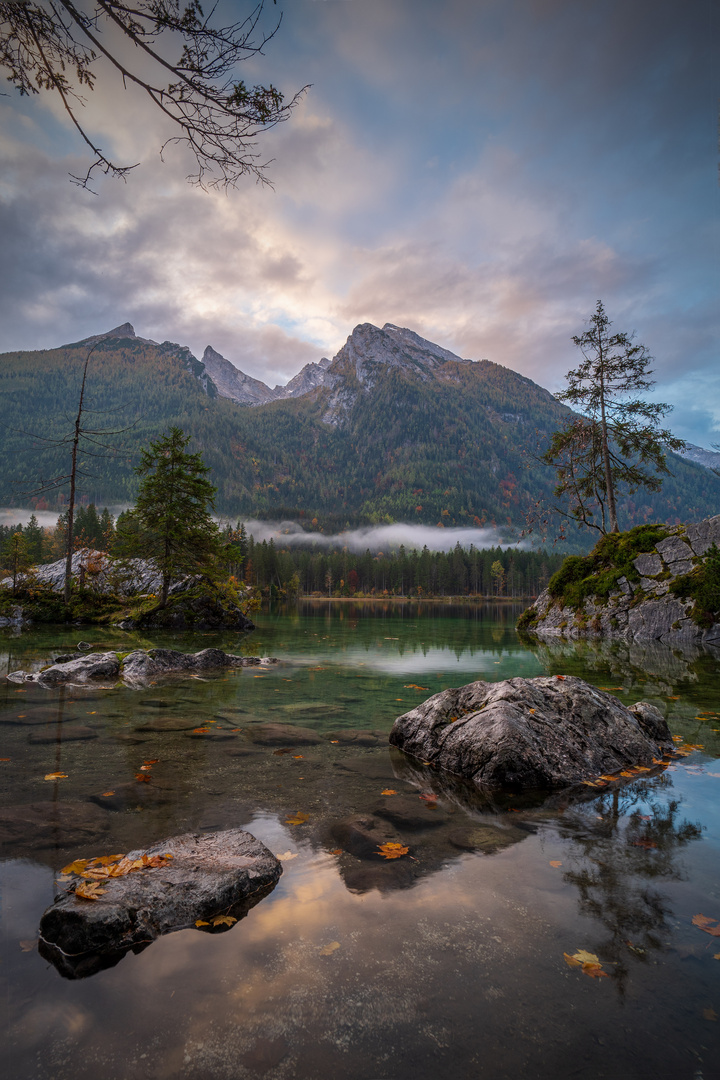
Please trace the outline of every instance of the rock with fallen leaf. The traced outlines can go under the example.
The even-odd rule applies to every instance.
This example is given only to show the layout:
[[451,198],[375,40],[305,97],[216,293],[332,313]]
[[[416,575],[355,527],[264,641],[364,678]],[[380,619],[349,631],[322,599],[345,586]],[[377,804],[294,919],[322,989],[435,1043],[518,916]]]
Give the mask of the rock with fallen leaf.
[[280,862],[259,840],[243,830],[238,829],[208,834],[190,834],[169,838],[146,850],[75,860],[63,868],[62,891],[40,920],[39,951],[67,978],[80,978],[117,963],[129,950],[144,947],[163,934],[204,923],[213,931],[228,930],[274,888],[283,870]]
[[[395,720],[389,742],[419,760],[448,773],[463,776],[485,789],[560,789],[582,784],[600,790],[619,776],[629,779],[651,772],[657,759],[674,750],[667,722],[655,707],[643,701],[628,707],[612,695],[574,676],[542,677],[515,678],[493,683],[479,681],[438,693]],[[452,722],[462,716],[462,724]]]

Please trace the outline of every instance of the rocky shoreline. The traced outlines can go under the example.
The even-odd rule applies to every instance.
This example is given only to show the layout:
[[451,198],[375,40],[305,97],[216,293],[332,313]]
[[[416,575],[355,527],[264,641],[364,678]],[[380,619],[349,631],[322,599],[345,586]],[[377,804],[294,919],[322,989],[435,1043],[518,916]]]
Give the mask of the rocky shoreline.
[[720,620],[717,612],[709,613],[701,608],[697,600],[677,586],[688,582],[703,568],[714,543],[720,548],[720,514],[695,524],[668,527],[663,538],[633,559],[631,573],[618,576],[615,587],[606,595],[587,595],[579,605],[570,602],[553,588],[554,579],[522,617],[517,628],[532,636],[574,639],[588,637],[604,637],[630,641],[657,641],[669,644],[699,644],[720,648]]

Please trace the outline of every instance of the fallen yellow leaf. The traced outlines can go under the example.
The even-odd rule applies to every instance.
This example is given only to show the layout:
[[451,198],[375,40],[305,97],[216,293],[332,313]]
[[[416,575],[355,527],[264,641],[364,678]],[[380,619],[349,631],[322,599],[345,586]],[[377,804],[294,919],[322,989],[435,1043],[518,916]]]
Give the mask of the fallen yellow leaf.
[[210,925],[208,921],[200,919],[195,920],[195,926],[197,927]]
[[587,963],[594,964],[600,964],[599,958],[594,954],[592,954],[585,950],[579,950],[574,954],[572,954],[574,959],[578,961],[581,964]]
[[60,772],[56,772],[45,775],[44,780],[55,780],[57,779],[68,778],[68,774],[65,774]]
[[381,792],[382,795],[394,795],[398,792],[394,789],[383,789]]
[[549,863],[550,866],[554,868],[558,868],[562,866],[562,862],[558,860],[551,860]]
[[97,900],[100,896],[104,894],[106,890],[100,888],[99,884],[95,882],[89,883],[82,883],[77,886],[75,890],[75,896],[88,900]]
[[212,918],[211,922],[214,927],[222,925],[232,926],[237,920],[237,918],[226,915],[219,915]]
[[335,951],[340,948],[340,942],[334,941],[318,949],[321,955],[331,955]]
[[286,818],[286,823],[293,825],[297,825],[304,824],[308,820],[309,814],[298,812],[293,816]]

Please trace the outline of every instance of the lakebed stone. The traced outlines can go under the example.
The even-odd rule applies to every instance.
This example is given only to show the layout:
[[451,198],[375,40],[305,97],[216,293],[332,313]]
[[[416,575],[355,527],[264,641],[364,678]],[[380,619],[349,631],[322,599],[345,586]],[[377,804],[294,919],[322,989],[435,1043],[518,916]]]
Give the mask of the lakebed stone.
[[109,826],[108,817],[103,811],[89,803],[76,800],[59,801],[44,800],[8,807],[0,809],[0,842],[4,855],[23,857],[44,849],[65,849],[70,845],[99,843]]
[[324,741],[313,730],[282,723],[269,722],[253,724],[246,728],[245,732],[253,742],[260,745],[273,746],[315,745]]
[[445,771],[468,778],[483,789],[562,789],[634,766],[652,767],[660,756],[673,750],[671,735],[661,712],[644,701],[627,708],[616,697],[574,677],[515,678],[497,683],[476,682],[432,696],[416,708],[396,719],[390,735],[390,742],[412,756]]
[[129,852],[131,860],[146,856],[172,856],[156,866],[101,880],[102,895],[92,901],[75,896],[75,888],[83,879],[76,877],[44,913],[39,924],[40,951],[66,978],[81,978],[118,963],[129,950],[139,952],[160,936],[191,926],[211,933],[228,929],[274,888],[283,870],[279,861],[260,841],[242,829],[201,834],[193,833],[166,839],[143,851]]
[[48,688],[66,684],[82,684],[90,681],[110,683],[120,680],[131,685],[142,685],[149,680],[155,681],[160,676],[241,667],[266,667],[279,662],[273,658],[248,657],[225,653],[218,649],[209,648],[193,654],[186,654],[174,650],[157,648],[149,650],[135,650],[124,656],[115,652],[93,652],[80,654],[65,662],[52,664],[43,671],[32,673],[17,670],[6,677],[12,682],[32,682]]

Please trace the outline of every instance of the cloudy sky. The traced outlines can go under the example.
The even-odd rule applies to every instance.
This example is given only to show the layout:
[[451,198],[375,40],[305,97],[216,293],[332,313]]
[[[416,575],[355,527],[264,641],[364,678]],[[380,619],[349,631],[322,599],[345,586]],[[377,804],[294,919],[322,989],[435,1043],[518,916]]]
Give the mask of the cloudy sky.
[[[720,366],[717,362],[718,219],[717,148],[718,69],[715,52],[720,22],[712,0],[285,0],[282,26],[263,57],[246,63],[245,81],[271,81],[287,94],[313,84],[290,121],[262,138],[274,188],[247,182],[227,194],[197,190],[183,180],[192,165],[178,149],[158,157],[158,147],[169,133],[152,109],[108,73],[88,100],[82,119],[103,147],[125,162],[141,161],[126,183],[100,177],[93,195],[67,182],[89,163],[58,102],[47,96],[20,99],[11,91],[0,99],[0,233],[1,239],[0,350],[54,347],[131,320],[140,336],[180,341],[200,356],[207,343],[269,385],[287,381],[305,362],[334,354],[357,323],[404,325],[465,357],[503,363],[555,391],[578,359],[571,342],[601,298],[617,329],[637,332],[656,359],[657,397],[676,406],[670,420],[677,433],[703,446],[720,441]],[[219,0],[219,11],[232,18],[249,9],[234,0]]]

